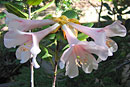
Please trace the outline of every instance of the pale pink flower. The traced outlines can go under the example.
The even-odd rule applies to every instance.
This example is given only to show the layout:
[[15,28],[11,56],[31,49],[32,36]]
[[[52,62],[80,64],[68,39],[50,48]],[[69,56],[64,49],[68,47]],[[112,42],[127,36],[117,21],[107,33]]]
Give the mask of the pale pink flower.
[[11,30],[15,30],[26,31],[36,28],[41,28],[43,26],[51,24],[54,24],[55,22],[49,19],[39,20],[28,20],[20,18],[17,16],[13,14],[6,12],[8,11],[3,11],[6,13],[6,18],[5,22],[8,26],[8,30],[10,31]]
[[78,66],[81,67],[82,67],[83,71],[86,73],[91,73],[93,69],[97,69],[98,68],[98,64],[95,58],[92,54],[96,54],[98,56],[102,58],[105,58],[106,59],[108,55],[107,49],[104,49],[106,48],[95,44],[93,41],[89,42],[85,41],[79,41],[69,28],[68,29],[67,25],[63,25],[62,28],[65,32],[70,47],[66,50],[65,50],[60,59],[61,60],[60,65],[61,68],[63,68],[66,63],[66,71],[65,75],[67,75],[71,78],[75,78],[74,77],[78,76],[79,72],[78,71]]
[[55,24],[52,26],[48,28],[38,32],[32,32],[34,33],[28,32],[23,32],[18,30],[16,31],[10,31],[5,34],[4,39],[4,43],[5,47],[9,48],[18,46],[19,45],[20,45],[16,52],[16,57],[22,61],[19,62],[23,63],[27,62],[29,59],[33,57],[33,63],[35,68],[39,68],[39,66],[37,62],[36,63],[36,59],[37,53],[38,55],[41,51],[39,47],[39,43],[41,39],[42,39],[51,32],[55,30],[59,25],[57,22],[56,24]]
[[[103,28],[90,28],[86,26],[78,25],[80,24],[71,23],[67,23],[70,25],[75,28],[81,32],[85,33],[86,34],[92,38],[93,38],[96,44],[99,45],[106,47],[108,50],[108,55],[111,56],[113,55],[113,51],[114,53],[118,48],[117,44],[112,40],[109,38],[107,37],[112,37],[117,36],[124,37],[126,34],[126,29],[123,25],[122,26],[120,21],[119,21],[117,21],[113,23],[112,24],[107,26]],[[103,60],[107,60],[105,59],[100,59]]]

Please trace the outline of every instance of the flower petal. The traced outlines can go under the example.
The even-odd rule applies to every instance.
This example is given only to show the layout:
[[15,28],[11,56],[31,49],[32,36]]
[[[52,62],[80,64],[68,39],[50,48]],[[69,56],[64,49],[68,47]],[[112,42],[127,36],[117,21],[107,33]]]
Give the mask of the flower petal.
[[73,32],[72,34],[72,32],[66,24],[65,23],[62,27],[62,28],[65,32],[67,39],[71,47],[72,44],[76,44],[78,41],[78,40],[74,34]]
[[7,16],[6,19],[6,24],[8,25],[8,29],[11,30],[16,30],[27,31],[31,29],[38,28],[42,28],[40,27],[47,25],[56,23],[54,21],[49,19],[39,20],[28,20],[20,18],[13,14],[9,13],[6,11],[5,12]]
[[102,28],[90,28],[86,26],[84,26],[77,24],[73,23],[69,23],[69,25],[73,26],[73,27],[81,32],[82,32],[94,39],[94,40],[96,44],[106,46],[106,35],[103,29],[102,31]]
[[33,65],[35,68],[39,68],[40,67],[36,60],[37,55],[34,55],[32,61]]
[[7,32],[4,36],[4,43],[5,47],[9,48],[14,47],[18,45],[20,45],[26,42],[31,39],[31,36],[29,35],[25,35],[18,31],[11,31]]
[[[16,51],[16,58],[20,60],[21,60],[20,63],[24,63],[28,61],[29,59],[30,57],[31,59],[31,54],[29,48],[28,50],[26,49],[25,48],[23,45],[19,47]],[[23,52],[23,50],[24,50],[24,51]]]
[[102,46],[100,46],[94,43],[93,41],[89,42],[85,41],[82,41],[77,44],[80,45],[81,45],[82,49],[86,50],[87,52],[95,54],[103,60],[106,60],[108,56],[108,49]]
[[91,73],[93,69],[97,69],[98,68],[98,64],[96,60],[93,55],[92,55],[88,53],[86,55],[87,60],[88,59],[87,63],[86,63],[82,65],[82,69],[83,69],[85,73]]
[[122,37],[126,36],[126,32],[127,32],[125,27],[122,25],[121,26],[121,21],[116,21],[110,25],[106,26],[104,29],[105,33],[106,31],[106,36],[109,37],[119,36]]
[[67,75],[71,78],[75,78],[74,77],[78,76],[79,73],[78,68],[78,67],[75,62],[75,58],[73,57],[77,57],[73,55],[75,54],[72,53],[69,58],[66,64],[66,71],[65,75]]

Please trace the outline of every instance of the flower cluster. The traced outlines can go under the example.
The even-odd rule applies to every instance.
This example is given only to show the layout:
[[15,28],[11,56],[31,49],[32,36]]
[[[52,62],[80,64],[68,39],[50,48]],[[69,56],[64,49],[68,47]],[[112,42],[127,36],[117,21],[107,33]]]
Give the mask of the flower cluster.
[[[60,68],[64,68],[64,65],[66,68],[66,72],[65,74],[72,78],[73,78],[79,75],[78,67],[82,67],[83,71],[86,73],[91,73],[93,69],[97,69],[98,67],[98,63],[102,61],[105,61],[108,57],[113,55],[113,52],[117,51],[118,47],[116,43],[116,42],[109,38],[110,37],[119,36],[124,37],[126,34],[126,29],[123,25],[122,26],[120,21],[117,21],[103,28],[91,28],[84,26],[80,25],[80,23],[75,19],[68,19],[67,17],[63,16],[56,18],[41,20],[28,20],[20,18],[12,14],[5,11],[5,12],[7,16],[6,21],[7,26],[8,24],[8,29],[9,31],[5,34],[4,39],[4,43],[7,48],[9,48],[14,47],[19,45],[19,46],[16,52],[16,57],[21,60],[21,63],[25,63],[26,62],[31,58],[33,58],[33,64],[35,68],[39,68],[39,66],[36,60],[37,55],[40,53],[39,42],[47,35],[53,31],[60,27],[64,33],[64,35],[66,38],[69,44],[69,48],[64,51],[60,59],[60,64],[59,62]],[[77,39],[77,31],[83,32],[84,33],[93,39],[92,41],[81,41]],[[32,29],[41,27],[49,24],[53,24],[52,26],[46,29],[36,32],[26,32]],[[98,59],[96,59],[94,55],[98,56]]]

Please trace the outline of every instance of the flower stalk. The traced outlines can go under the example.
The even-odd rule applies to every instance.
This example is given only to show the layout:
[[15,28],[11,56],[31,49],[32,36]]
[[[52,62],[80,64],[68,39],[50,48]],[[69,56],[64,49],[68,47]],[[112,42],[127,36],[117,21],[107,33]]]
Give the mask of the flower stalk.
[[[31,67],[30,66],[31,70],[31,87],[34,87],[34,70],[33,63],[34,62],[30,61]],[[28,19],[31,20],[31,7],[33,6],[28,6]],[[31,30],[28,31],[31,32]]]
[[54,63],[55,61],[54,72],[54,77],[52,87],[55,87],[56,86],[56,82],[57,70],[58,62],[57,64],[58,58],[58,43],[56,39],[55,42],[55,47],[56,45],[55,52],[55,59]]

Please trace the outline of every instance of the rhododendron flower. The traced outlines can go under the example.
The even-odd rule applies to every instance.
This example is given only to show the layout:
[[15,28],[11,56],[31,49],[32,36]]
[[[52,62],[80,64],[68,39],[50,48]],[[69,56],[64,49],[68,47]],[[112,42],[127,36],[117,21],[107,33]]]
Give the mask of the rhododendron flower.
[[4,39],[4,45],[8,48],[14,47],[18,45],[20,45],[16,52],[16,57],[22,61],[19,62],[23,63],[27,62],[29,59],[33,57],[33,64],[35,68],[39,68],[39,66],[37,62],[36,63],[36,58],[37,54],[39,54],[41,50],[40,51],[39,44],[40,40],[50,33],[51,32],[55,30],[59,25],[57,22],[56,24],[55,24],[52,26],[48,28],[38,32],[32,32],[34,33],[29,32],[15,31],[10,31],[5,34]]
[[62,56],[61,57],[60,67],[63,68],[66,63],[66,73],[64,73],[70,77],[70,78],[74,78],[74,77],[78,76],[79,72],[78,71],[78,66],[81,67],[82,67],[83,71],[86,73],[91,73],[93,69],[97,69],[98,68],[98,64],[95,58],[92,54],[96,54],[98,56],[102,58],[105,58],[106,59],[108,55],[108,52],[106,48],[105,50],[105,47],[97,45],[92,41],[91,42],[83,41],[79,41],[69,28],[68,29],[67,25],[64,24],[62,27],[62,28],[65,33],[70,47],[66,50],[64,52]]
[[[119,21],[117,21],[113,23],[112,24],[107,26],[103,28],[90,28],[86,26],[83,26],[78,24],[72,23],[67,23],[70,25],[75,28],[81,32],[85,33],[86,34],[92,38],[93,38],[96,44],[99,45],[106,47],[108,50],[108,55],[111,56],[113,55],[113,51],[114,53],[118,48],[117,44],[112,40],[108,37],[112,37],[117,36],[124,37],[126,34],[126,29],[123,25],[122,26],[120,21]],[[99,58],[102,60],[107,60],[105,59]]]
[[51,24],[54,24],[55,22],[49,19],[39,20],[28,20],[20,18],[17,16],[13,14],[6,12],[8,11],[3,11],[5,12],[7,16],[6,17],[6,21],[5,22],[8,26],[8,30],[15,30],[26,31],[36,28],[41,28],[43,26]]

